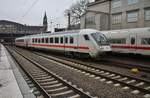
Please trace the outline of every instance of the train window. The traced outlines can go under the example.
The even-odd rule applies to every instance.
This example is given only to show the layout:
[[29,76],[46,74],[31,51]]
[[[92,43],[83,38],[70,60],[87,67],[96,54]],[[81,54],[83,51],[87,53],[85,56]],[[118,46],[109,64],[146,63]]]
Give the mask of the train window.
[[135,38],[132,37],[131,39],[131,43],[132,45],[135,44]]
[[60,38],[60,43],[63,43],[63,37]]
[[89,36],[87,35],[83,35],[85,40],[89,40]]
[[73,37],[70,37],[70,43],[73,44],[74,42],[74,41]]
[[65,43],[68,43],[68,37],[65,37]]
[[141,44],[146,45],[150,45],[150,38],[142,38],[141,40]]
[[110,39],[109,42],[113,44],[126,44],[126,39],[124,38],[116,38],[114,39]]
[[45,43],[48,43],[48,38],[45,38]]
[[53,38],[50,38],[50,43],[53,43]]
[[57,37],[55,37],[55,43],[59,43],[59,38]]
[[34,43],[34,38],[32,38],[32,42]]
[[37,38],[35,38],[35,43],[37,43]]
[[44,43],[44,38],[42,38],[42,43]]

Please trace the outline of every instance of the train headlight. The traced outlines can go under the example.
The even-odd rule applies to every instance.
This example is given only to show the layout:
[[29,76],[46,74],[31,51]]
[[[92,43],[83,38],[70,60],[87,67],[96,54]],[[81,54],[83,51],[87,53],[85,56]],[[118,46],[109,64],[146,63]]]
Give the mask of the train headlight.
[[104,47],[100,47],[100,49],[104,49]]

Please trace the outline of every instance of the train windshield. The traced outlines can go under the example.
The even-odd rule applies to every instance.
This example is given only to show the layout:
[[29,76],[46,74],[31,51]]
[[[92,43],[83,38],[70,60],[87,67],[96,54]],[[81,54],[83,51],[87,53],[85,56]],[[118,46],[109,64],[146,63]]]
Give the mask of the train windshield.
[[107,39],[104,34],[98,33],[94,33],[90,35],[94,38],[98,45],[108,45],[109,43]]

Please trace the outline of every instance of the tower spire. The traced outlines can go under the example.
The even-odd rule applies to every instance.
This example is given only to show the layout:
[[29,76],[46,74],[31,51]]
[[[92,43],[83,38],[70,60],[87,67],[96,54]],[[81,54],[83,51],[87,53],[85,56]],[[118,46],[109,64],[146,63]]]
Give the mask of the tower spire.
[[44,15],[43,22],[43,32],[46,32],[47,30],[48,22],[47,24],[47,19],[46,10]]

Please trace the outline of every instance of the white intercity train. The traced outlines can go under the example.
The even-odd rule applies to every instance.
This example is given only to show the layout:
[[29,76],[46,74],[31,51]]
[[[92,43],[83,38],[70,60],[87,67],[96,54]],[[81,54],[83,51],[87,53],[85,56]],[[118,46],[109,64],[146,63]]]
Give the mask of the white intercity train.
[[89,56],[93,58],[96,58],[101,57],[106,54],[110,52],[111,52],[111,48],[109,43],[107,39],[104,34],[97,30],[89,29],[82,29],[80,30],[70,31],[66,31],[50,33],[46,33],[34,35],[30,35],[18,38],[15,39],[15,43],[17,47],[18,46],[30,48],[47,50],[55,52],[58,52],[70,54],[74,56]]
[[150,55],[150,27],[146,27],[144,28],[140,28],[126,29],[116,30],[106,31],[102,31],[108,39],[109,41],[113,52],[122,53],[128,53],[137,54],[146,55]]

